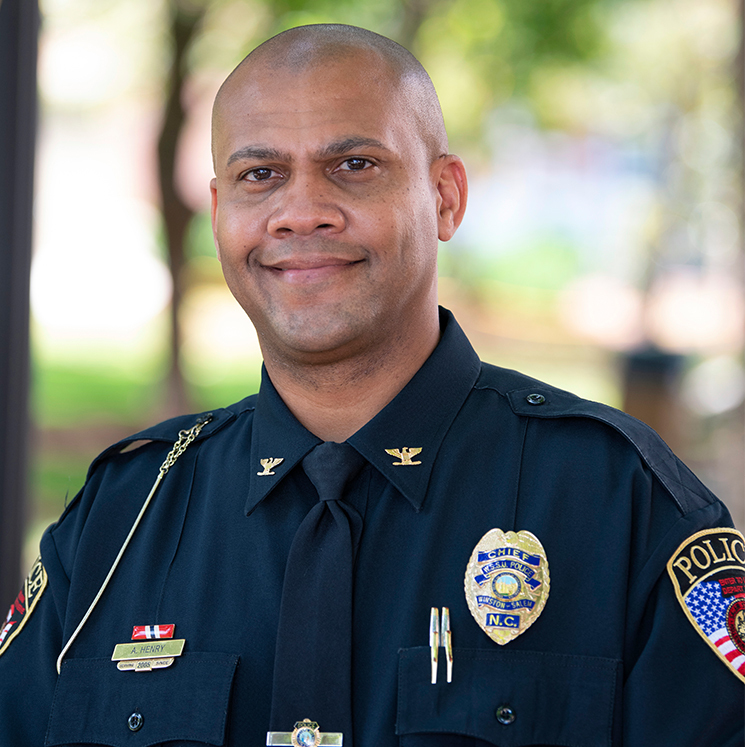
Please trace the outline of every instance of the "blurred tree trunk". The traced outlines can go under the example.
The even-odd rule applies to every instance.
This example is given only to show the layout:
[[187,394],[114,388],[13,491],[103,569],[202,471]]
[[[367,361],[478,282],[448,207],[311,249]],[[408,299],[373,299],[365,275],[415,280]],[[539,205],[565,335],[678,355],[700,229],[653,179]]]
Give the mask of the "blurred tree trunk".
[[428,16],[434,4],[433,0],[401,0],[402,14],[399,31],[396,41],[411,51],[414,51],[413,48],[419,29]]
[[166,415],[175,415],[191,409],[180,364],[180,350],[183,337],[180,320],[180,314],[184,290],[182,272],[185,262],[185,238],[194,213],[181,197],[176,182],[177,153],[180,139],[186,120],[183,99],[185,84],[188,78],[187,53],[191,42],[201,26],[206,9],[204,4],[191,3],[186,0],[169,0],[168,7],[170,15],[169,32],[172,45],[172,61],[166,84],[166,94],[161,129],[158,140],[158,172],[162,211],[173,291],[170,309],[170,357],[165,404]]

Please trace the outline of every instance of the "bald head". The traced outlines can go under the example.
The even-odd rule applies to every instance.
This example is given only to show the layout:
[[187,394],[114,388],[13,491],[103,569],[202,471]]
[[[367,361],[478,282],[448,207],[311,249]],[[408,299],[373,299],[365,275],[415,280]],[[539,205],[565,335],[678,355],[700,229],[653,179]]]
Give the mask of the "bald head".
[[336,24],[320,24],[293,28],[267,40],[250,53],[226,79],[217,94],[213,110],[213,153],[214,159],[216,139],[227,113],[227,104],[238,91],[259,72],[299,74],[338,65],[365,65],[373,76],[378,76],[380,94],[396,99],[401,116],[412,120],[413,136],[421,138],[430,161],[448,153],[448,142],[439,101],[431,79],[419,61],[406,49],[390,39],[362,28]]
[[404,382],[431,352],[439,337],[437,302],[437,258],[439,241],[449,241],[462,219],[467,193],[466,173],[459,157],[447,153],[447,141],[439,103],[429,77],[410,53],[386,38],[351,26],[324,25],[295,28],[271,39],[252,52],[224,83],[215,101],[213,125],[213,152],[216,177],[211,182],[211,216],[216,247],[227,285],[256,326],[268,371],[291,378],[322,366],[355,363],[355,371],[398,370],[393,380]]

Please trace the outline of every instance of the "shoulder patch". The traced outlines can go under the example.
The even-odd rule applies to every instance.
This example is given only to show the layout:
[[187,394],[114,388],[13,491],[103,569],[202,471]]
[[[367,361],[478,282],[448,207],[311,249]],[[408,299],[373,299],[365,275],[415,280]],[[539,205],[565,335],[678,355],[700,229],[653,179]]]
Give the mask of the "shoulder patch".
[[4,621],[0,622],[0,656],[6,651],[12,641],[18,634],[29,619],[47,584],[47,574],[41,561],[41,557],[38,557],[25,581],[23,587],[15,600],[11,605]]
[[692,535],[680,545],[667,564],[667,569],[679,601],[688,619],[700,635],[732,672],[744,682],[745,678],[745,622],[744,573],[745,545],[743,537],[737,530],[729,528],[715,528],[700,531]]

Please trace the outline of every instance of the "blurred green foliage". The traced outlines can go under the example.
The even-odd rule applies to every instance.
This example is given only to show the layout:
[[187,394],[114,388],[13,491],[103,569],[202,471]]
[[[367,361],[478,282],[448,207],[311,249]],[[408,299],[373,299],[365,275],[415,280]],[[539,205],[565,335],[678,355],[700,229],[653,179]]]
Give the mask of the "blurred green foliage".
[[32,410],[35,423],[42,428],[70,428],[114,421],[123,425],[135,427],[143,421],[143,413],[151,412],[157,405],[159,373],[154,367],[144,371],[134,371],[129,368],[118,370],[108,367],[97,368],[88,364],[75,366],[71,364],[42,363],[36,361],[33,373]]
[[[42,429],[84,428],[114,422],[124,431],[142,428],[151,423],[158,414],[165,384],[162,370],[155,366],[135,369],[125,368],[118,370],[108,367],[96,368],[87,363],[79,365],[36,362],[33,376],[32,412],[35,424]],[[230,370],[220,380],[209,383],[189,382],[191,397],[197,411],[220,407],[239,400],[259,390],[260,368],[258,363],[252,370]]]
[[550,292],[562,290],[579,272],[579,256],[573,243],[564,243],[556,236],[549,236],[544,240],[523,246],[520,250],[499,254],[477,254],[470,252],[442,252],[440,256],[439,274],[459,280],[465,287],[478,289],[496,280],[516,287]]
[[442,100],[451,136],[457,140],[481,140],[485,118],[491,109],[513,96],[532,97],[532,80],[546,70],[560,65],[587,64],[607,48],[606,13],[621,0],[545,0],[531,3],[524,0],[384,0],[375,4],[360,0],[266,0],[249,4],[243,0],[170,0],[170,6],[198,9],[204,14],[202,34],[195,42],[189,56],[192,72],[232,68],[257,44],[276,33],[300,25],[314,23],[344,23],[362,26],[395,39],[417,55],[433,78]]
[[84,454],[62,451],[49,452],[41,455],[30,475],[30,488],[36,499],[36,514],[44,525],[56,519],[71,498],[75,496],[84,483],[89,464],[94,455],[88,458]]
[[[41,440],[29,478],[30,491],[34,498],[33,516],[35,523],[42,527],[59,515],[67,501],[82,487],[89,464],[96,455],[111,443],[153,423],[162,416],[160,402],[166,386],[162,368],[154,364],[145,367],[114,369],[110,367],[93,367],[88,364],[37,363],[33,367],[32,408],[34,421],[38,429],[37,436]],[[244,398],[259,390],[260,368],[259,363],[250,370],[229,370],[220,381],[209,383],[188,383],[191,399],[197,411],[216,409]]]

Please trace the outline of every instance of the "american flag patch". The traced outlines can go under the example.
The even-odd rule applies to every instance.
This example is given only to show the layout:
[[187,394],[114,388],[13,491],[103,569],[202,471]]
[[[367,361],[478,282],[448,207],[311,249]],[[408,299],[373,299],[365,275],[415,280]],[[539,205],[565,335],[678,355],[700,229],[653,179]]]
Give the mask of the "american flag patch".
[[722,596],[720,581],[706,581],[698,584],[685,596],[685,602],[695,621],[708,639],[728,663],[744,677],[745,673],[745,659],[744,652],[739,650],[733,639],[735,631],[730,632],[727,626],[727,613],[732,605],[741,606],[743,616],[744,604],[744,599],[733,599]]
[[133,626],[132,640],[157,639],[168,639],[173,638],[175,626],[174,624],[160,625]]
[[745,582],[744,573],[745,543],[738,531],[728,528],[701,530],[684,541],[670,559],[667,566],[678,599],[688,619],[700,635],[736,676],[745,681]]

